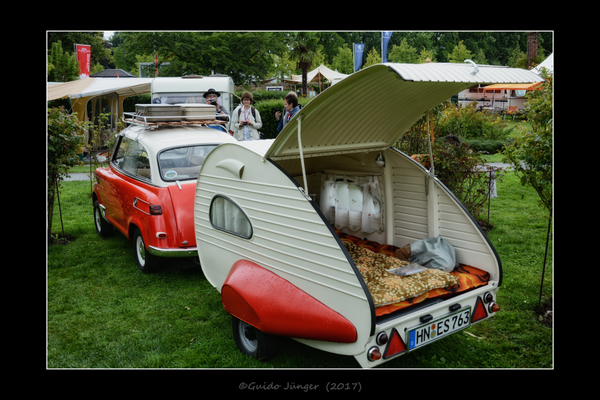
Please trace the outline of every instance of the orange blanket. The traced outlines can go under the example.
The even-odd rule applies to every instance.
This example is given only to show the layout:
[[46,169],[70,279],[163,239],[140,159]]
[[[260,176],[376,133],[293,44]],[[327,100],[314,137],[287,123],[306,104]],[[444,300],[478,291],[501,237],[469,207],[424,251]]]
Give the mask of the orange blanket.
[[[427,299],[453,295],[485,284],[489,281],[490,273],[469,265],[459,264],[450,274],[459,278],[459,284],[442,288],[437,288],[408,299],[395,303],[382,305],[375,308],[376,316],[380,316],[388,314],[398,310],[406,308],[419,303]],[[348,242],[361,247],[366,248],[376,253],[381,253],[392,257],[396,256],[395,250],[400,248],[396,246],[383,244],[362,239],[336,230],[336,232],[343,242]]]

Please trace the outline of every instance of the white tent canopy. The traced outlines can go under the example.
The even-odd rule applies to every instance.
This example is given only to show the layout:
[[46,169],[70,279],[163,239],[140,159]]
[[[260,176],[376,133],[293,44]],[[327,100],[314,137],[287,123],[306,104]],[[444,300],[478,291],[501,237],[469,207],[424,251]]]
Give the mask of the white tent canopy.
[[[345,78],[349,76],[330,69],[322,64],[314,70],[307,72],[307,82],[320,81],[324,78],[331,82],[337,79],[340,80]],[[292,75],[291,79],[284,79],[285,82],[292,83],[302,83],[302,75]]]
[[[47,101],[63,98],[69,98],[70,100],[73,112],[77,113],[79,120],[86,121],[90,117],[86,111],[89,102],[91,99],[91,117],[105,111],[103,104],[107,106],[112,114],[111,122],[112,127],[121,116],[123,111],[122,106],[123,100],[127,97],[151,92],[151,83],[154,78],[94,78],[90,77],[69,82],[56,84],[47,83]],[[89,139],[87,130],[85,134],[86,144]]]
[[545,68],[550,72],[548,73],[553,74],[553,53],[551,53],[549,57],[537,66],[531,70],[533,72],[539,75],[540,75],[541,68]]
[[63,98],[78,98],[91,97],[108,93],[116,93],[121,97],[125,97],[150,92],[152,78],[87,78],[59,84],[48,85],[47,89],[48,101]]

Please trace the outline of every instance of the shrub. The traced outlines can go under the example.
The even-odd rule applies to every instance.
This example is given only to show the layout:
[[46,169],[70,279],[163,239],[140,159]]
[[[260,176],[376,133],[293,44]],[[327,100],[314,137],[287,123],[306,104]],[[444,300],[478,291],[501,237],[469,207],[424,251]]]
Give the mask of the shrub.
[[455,145],[444,141],[437,141],[434,146],[433,151],[436,175],[454,194],[480,224],[483,220],[484,205],[488,199],[489,188],[488,175],[485,170],[479,169],[485,162],[481,156],[477,154],[465,143],[459,145]]
[[450,107],[446,109],[437,122],[438,135],[442,137],[449,135],[454,135],[458,136],[462,139],[475,138],[482,138],[496,140],[505,139],[511,133],[512,128],[507,127],[506,123],[498,116],[494,116],[486,112],[478,111],[477,102],[474,102],[464,107]]
[[[259,112],[263,123],[263,127],[259,131],[263,134],[261,138],[264,139],[269,139],[276,138],[278,134],[277,128],[278,122],[275,117],[276,111],[282,111],[284,106],[284,102],[283,98],[279,100],[275,99],[265,100],[259,102],[255,102],[253,105]],[[299,105],[305,106],[311,99],[299,98]],[[285,92],[286,95],[289,92]]]
[[78,120],[77,113],[71,114],[65,111],[63,107],[47,108],[47,126],[48,130],[47,143],[47,171],[48,207],[47,240],[51,241],[52,224],[55,196],[57,196],[58,183],[67,173],[70,167],[81,163],[77,154],[83,144],[83,138],[82,131],[88,125]]
[[468,144],[468,146],[478,153],[495,154],[501,152],[504,148],[510,141],[504,140],[483,139],[477,138],[471,139],[465,139],[463,142]]
[[[483,226],[483,217],[484,205],[488,199],[490,181],[487,171],[480,168],[485,162],[482,156],[473,151],[466,142],[458,145],[442,140],[436,140],[432,148],[434,163],[435,175],[458,199],[467,209],[474,218]],[[429,169],[429,155],[421,154],[418,161]],[[496,171],[496,178],[502,178],[501,171]]]

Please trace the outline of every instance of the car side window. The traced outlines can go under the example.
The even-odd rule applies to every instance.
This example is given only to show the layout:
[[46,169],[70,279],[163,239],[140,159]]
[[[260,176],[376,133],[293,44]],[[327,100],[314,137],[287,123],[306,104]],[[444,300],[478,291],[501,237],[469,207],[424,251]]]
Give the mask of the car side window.
[[217,195],[213,199],[210,206],[210,212],[209,212],[211,224],[217,229],[248,239],[252,237],[252,226],[246,214],[234,203],[229,199],[225,197]]
[[150,163],[147,152],[143,146],[138,142],[123,136],[115,156],[114,161],[118,168],[122,169],[125,172],[140,178],[147,179],[151,179],[150,167]]

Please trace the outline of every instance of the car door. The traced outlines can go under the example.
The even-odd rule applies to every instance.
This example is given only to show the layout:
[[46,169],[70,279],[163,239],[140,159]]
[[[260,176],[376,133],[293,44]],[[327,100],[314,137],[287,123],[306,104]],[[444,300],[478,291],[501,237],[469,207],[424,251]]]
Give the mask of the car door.
[[112,165],[116,172],[108,190],[108,198],[105,204],[107,214],[126,234],[127,230],[127,222],[135,206],[134,202],[140,191],[140,185],[143,182],[150,182],[150,169],[148,157],[146,150],[140,143],[124,136],[119,143]]

